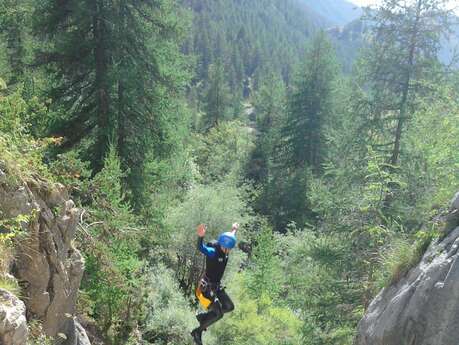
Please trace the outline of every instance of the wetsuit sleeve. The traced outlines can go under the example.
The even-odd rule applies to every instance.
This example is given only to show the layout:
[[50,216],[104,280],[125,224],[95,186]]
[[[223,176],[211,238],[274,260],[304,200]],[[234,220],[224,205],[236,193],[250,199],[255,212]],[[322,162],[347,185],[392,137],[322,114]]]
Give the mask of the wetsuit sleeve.
[[213,257],[216,255],[216,251],[215,248],[214,248],[204,245],[202,237],[198,237],[198,247],[199,251],[208,257],[212,258]]

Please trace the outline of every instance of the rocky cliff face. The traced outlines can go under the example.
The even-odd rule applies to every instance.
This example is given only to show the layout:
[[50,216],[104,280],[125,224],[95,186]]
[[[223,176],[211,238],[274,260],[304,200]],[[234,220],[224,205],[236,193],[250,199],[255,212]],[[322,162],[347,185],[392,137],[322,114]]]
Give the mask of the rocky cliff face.
[[6,290],[0,289],[0,344],[5,345],[25,344],[27,339],[28,332],[25,314],[26,310],[24,303]]
[[372,302],[364,317],[360,322],[358,328],[357,345],[459,345],[458,327],[459,323],[459,192],[452,203],[450,213],[444,218],[447,224],[444,237],[432,244],[424,255],[420,263],[395,285],[383,289]]
[[[14,188],[0,180],[0,213],[3,218],[14,218],[20,215],[25,215],[28,221],[22,223],[23,233],[16,240],[16,257],[11,270],[23,289],[24,301],[26,308],[27,319],[37,319],[42,321],[43,329],[48,336],[58,339],[60,344],[69,345],[88,344],[85,332],[75,319],[75,308],[78,291],[84,268],[84,261],[79,251],[75,249],[72,242],[75,236],[80,212],[69,198],[64,186],[57,184],[50,184],[37,178]],[[13,345],[21,345],[26,343],[17,340]],[[2,336],[2,328],[0,327],[0,340]],[[0,325],[3,317],[0,312]],[[0,311],[3,303],[0,299]]]

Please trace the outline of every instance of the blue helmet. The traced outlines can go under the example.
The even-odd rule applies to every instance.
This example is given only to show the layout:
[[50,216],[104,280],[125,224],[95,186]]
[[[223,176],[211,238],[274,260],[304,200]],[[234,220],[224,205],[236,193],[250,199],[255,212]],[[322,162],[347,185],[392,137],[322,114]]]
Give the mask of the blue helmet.
[[220,234],[220,235],[218,239],[218,243],[221,247],[225,248],[230,249],[234,248],[236,244],[236,237],[234,233],[232,232],[227,232]]

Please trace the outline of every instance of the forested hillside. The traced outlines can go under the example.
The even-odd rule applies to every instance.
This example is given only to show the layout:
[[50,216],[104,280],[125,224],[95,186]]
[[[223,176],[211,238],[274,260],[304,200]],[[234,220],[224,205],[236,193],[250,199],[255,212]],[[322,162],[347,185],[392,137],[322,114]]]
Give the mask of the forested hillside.
[[239,114],[241,101],[249,96],[251,90],[257,89],[259,83],[265,75],[273,72],[277,75],[281,75],[283,80],[288,83],[292,76],[292,69],[299,61],[304,50],[307,39],[318,27],[322,19],[316,17],[314,13],[305,9],[295,0],[291,0],[279,2],[271,0],[261,1],[223,1],[182,0],[183,5],[190,10],[193,17],[190,34],[184,45],[184,52],[189,55],[193,55],[195,59],[195,73],[193,79],[191,96],[199,111],[208,88],[212,88],[211,83],[217,78],[215,68],[223,75],[225,87],[229,89],[227,116],[234,117]]
[[300,4],[304,4],[306,8],[313,11],[325,19],[323,25],[326,25],[328,27],[345,25],[359,18],[363,14],[363,10],[359,7],[351,2],[344,0],[325,0],[321,1],[305,0],[298,0]]
[[[207,224],[206,243],[239,222],[236,248],[231,251],[223,282],[236,307],[203,334],[204,344],[235,345],[353,345],[358,323],[380,289],[397,283],[416,265],[431,242],[440,236],[448,201],[459,189],[459,73],[438,61],[442,35],[449,30],[446,0],[416,0],[401,6],[398,1],[383,0],[378,8],[368,14],[374,24],[366,30],[363,49],[353,51],[356,62],[343,73],[343,52],[335,49],[328,33],[320,30],[325,20],[296,1],[253,0],[1,0],[0,5],[0,294],[15,295],[24,301],[23,320],[30,332],[26,342],[5,345],[80,344],[85,328],[92,345],[193,345],[190,331],[199,325],[195,317],[200,308],[193,293],[204,266],[204,257],[197,249],[197,225]],[[20,254],[41,252],[37,263],[48,262],[50,270],[37,275],[21,269]],[[66,294],[71,295],[60,315],[61,324],[49,322],[53,303]],[[7,339],[0,326],[0,342]]]

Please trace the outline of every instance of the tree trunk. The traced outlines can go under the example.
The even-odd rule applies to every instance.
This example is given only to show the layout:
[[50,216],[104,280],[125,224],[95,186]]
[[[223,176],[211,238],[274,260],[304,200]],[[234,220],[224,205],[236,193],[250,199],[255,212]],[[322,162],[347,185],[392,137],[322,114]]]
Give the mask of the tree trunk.
[[94,0],[93,7],[94,11],[93,18],[94,49],[95,67],[95,81],[96,91],[97,117],[98,131],[96,141],[95,154],[93,164],[96,172],[101,170],[103,166],[103,162],[107,151],[112,128],[109,118],[109,105],[108,74],[106,50],[106,36],[107,32],[104,17],[104,4],[103,0]]
[[412,29],[412,33],[410,41],[410,48],[408,54],[408,62],[407,67],[406,78],[402,92],[402,97],[400,105],[399,116],[397,123],[397,126],[395,134],[394,146],[392,152],[390,163],[393,166],[397,165],[400,153],[400,148],[401,138],[403,130],[404,122],[407,116],[408,103],[409,97],[410,85],[412,77],[415,56],[417,45],[417,37],[419,33],[419,23],[421,14],[422,0],[418,0],[416,7],[416,16],[414,24]]

